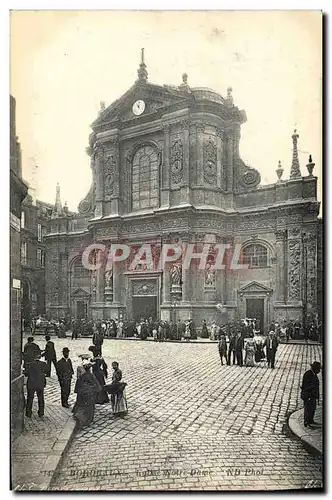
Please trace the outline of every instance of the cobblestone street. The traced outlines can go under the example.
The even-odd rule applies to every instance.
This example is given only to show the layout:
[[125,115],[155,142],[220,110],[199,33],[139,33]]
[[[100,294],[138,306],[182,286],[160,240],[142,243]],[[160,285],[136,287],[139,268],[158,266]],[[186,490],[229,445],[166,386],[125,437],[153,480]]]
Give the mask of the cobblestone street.
[[[303,374],[313,360],[321,360],[321,346],[279,345],[276,367],[273,371],[264,365],[252,367],[221,366],[216,344],[178,344],[112,340],[105,340],[103,354],[110,368],[112,360],[118,360],[127,384],[128,414],[124,419],[113,419],[110,405],[96,406],[95,420],[90,427],[76,434],[52,486],[53,490],[172,489],[219,489],[223,490],[304,488],[308,485],[322,484],[321,459],[308,454],[300,442],[290,435],[286,425],[288,414],[303,406],[300,397],[300,382]],[[55,339],[58,356],[65,345],[69,347],[74,365],[78,363],[78,354],[86,352],[91,339],[69,340]],[[46,389],[46,401],[60,402],[60,393],[54,373]],[[42,342],[37,336],[36,340],[41,346]],[[74,402],[75,394],[69,401]]]

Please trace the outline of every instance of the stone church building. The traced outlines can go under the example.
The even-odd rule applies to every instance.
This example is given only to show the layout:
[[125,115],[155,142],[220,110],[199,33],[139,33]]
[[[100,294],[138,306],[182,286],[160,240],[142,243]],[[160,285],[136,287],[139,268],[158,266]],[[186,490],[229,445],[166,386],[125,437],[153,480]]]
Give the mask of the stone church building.
[[[89,192],[79,205],[77,215],[62,209],[59,189],[45,238],[46,250],[46,310],[49,317],[128,318],[152,317],[173,320],[192,318],[200,326],[202,319],[222,321],[246,317],[259,318],[265,329],[272,320],[291,319],[303,322],[319,313],[323,287],[317,282],[320,268],[322,229],[317,198],[317,178],[312,175],[314,164],[310,156],[307,167],[308,174],[303,176],[300,169],[297,146],[299,136],[295,130],[292,136],[294,154],[290,159],[289,178],[284,181],[281,163],[276,168],[276,183],[262,186],[260,172],[244,163],[240,155],[241,125],[246,122],[246,114],[234,104],[230,87],[225,98],[209,88],[190,87],[185,73],[180,86],[149,84],[143,50],[137,80],[125,94],[107,108],[102,102],[99,115],[92,125],[87,152],[91,159],[92,182]],[[224,270],[199,269],[194,263],[189,269],[184,269],[179,262],[177,278],[173,267],[147,269],[139,265],[130,270],[129,261],[115,264],[110,272],[103,266],[97,271],[91,271],[82,266],[82,252],[94,242],[108,246],[119,242],[129,244],[133,254],[144,244],[152,244],[154,259],[165,242],[194,243],[198,250],[203,243],[241,245],[239,261],[249,265],[249,270],[232,269],[226,252]]]

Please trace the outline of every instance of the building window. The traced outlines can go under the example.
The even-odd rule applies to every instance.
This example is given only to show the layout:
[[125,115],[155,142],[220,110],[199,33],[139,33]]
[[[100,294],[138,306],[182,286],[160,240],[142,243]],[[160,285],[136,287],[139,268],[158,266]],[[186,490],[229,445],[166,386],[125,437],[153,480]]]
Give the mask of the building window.
[[24,241],[21,245],[21,260],[22,264],[27,264],[27,243],[25,242]]
[[155,208],[159,206],[159,168],[158,155],[155,149],[151,146],[145,146],[137,151],[133,159],[132,170],[132,211],[150,208]]
[[21,228],[25,228],[25,213],[23,210],[21,213]]
[[42,242],[42,228],[41,224],[38,223],[37,226],[37,236],[38,242]]
[[267,248],[262,245],[256,244],[246,246],[243,250],[243,264],[249,265],[249,268],[262,268],[267,267]]
[[45,254],[43,250],[39,248],[37,250],[37,266],[42,268],[45,267]]

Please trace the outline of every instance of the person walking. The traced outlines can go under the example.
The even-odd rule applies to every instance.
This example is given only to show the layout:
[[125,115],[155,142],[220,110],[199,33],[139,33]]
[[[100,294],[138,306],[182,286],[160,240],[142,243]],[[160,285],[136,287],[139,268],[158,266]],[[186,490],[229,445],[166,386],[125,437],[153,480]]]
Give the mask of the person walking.
[[100,327],[95,326],[93,335],[92,342],[96,348],[97,350],[97,355],[103,356],[102,355],[102,347],[104,339],[104,336],[102,331]]
[[232,356],[232,362],[233,366],[235,364],[236,354],[236,334],[233,332],[231,332],[229,338],[229,343],[227,360],[227,364],[230,365],[231,365],[231,354]]
[[39,346],[34,342],[34,338],[32,337],[28,337],[27,342],[24,347],[23,354],[23,359],[24,363],[23,366],[24,374],[26,374],[29,363],[33,362],[37,358],[38,354],[40,358],[41,354],[41,350]]
[[45,349],[43,353],[46,363],[46,377],[50,377],[51,375],[51,366],[53,362],[55,369],[56,370],[57,359],[56,354],[54,343],[50,340],[50,336],[46,334],[45,338],[46,342]]
[[318,375],[321,370],[321,366],[320,362],[315,361],[310,365],[311,369],[305,372],[303,378],[301,389],[301,398],[304,403],[304,427],[310,427],[316,424],[314,421],[314,416],[316,408],[319,403],[319,382]]
[[68,399],[70,394],[71,388],[71,380],[74,374],[72,363],[69,357],[69,350],[66,346],[62,351],[64,356],[58,362],[56,366],[57,374],[61,390],[61,403],[64,408],[69,408]]
[[238,365],[242,367],[243,365],[243,354],[244,344],[244,340],[243,336],[240,331],[238,331],[236,339],[236,347],[235,345],[236,355],[237,365]]
[[27,369],[27,392],[26,417],[31,418],[32,414],[32,409],[34,397],[35,392],[37,394],[38,402],[38,416],[43,419],[44,413],[44,389],[46,385],[46,379],[45,375],[46,367],[46,363],[41,361],[40,358],[41,357],[40,353],[35,353],[35,359],[28,364]]
[[225,358],[225,361],[228,365],[227,360],[228,362],[227,353],[227,343],[226,338],[224,334],[222,334],[220,339],[218,343],[218,348],[221,364],[222,366],[223,364],[223,358]]
[[274,369],[275,367],[275,358],[278,345],[278,341],[274,331],[270,331],[269,334],[268,338],[265,343],[266,349],[268,368],[271,364],[271,368]]

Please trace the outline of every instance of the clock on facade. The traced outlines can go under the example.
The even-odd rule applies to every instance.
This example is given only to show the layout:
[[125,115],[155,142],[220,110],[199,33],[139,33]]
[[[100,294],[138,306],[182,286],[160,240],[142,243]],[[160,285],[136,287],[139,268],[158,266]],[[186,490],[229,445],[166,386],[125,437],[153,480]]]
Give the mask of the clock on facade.
[[142,100],[137,100],[133,105],[132,109],[134,114],[139,116],[140,115],[144,112],[145,108],[145,102]]

